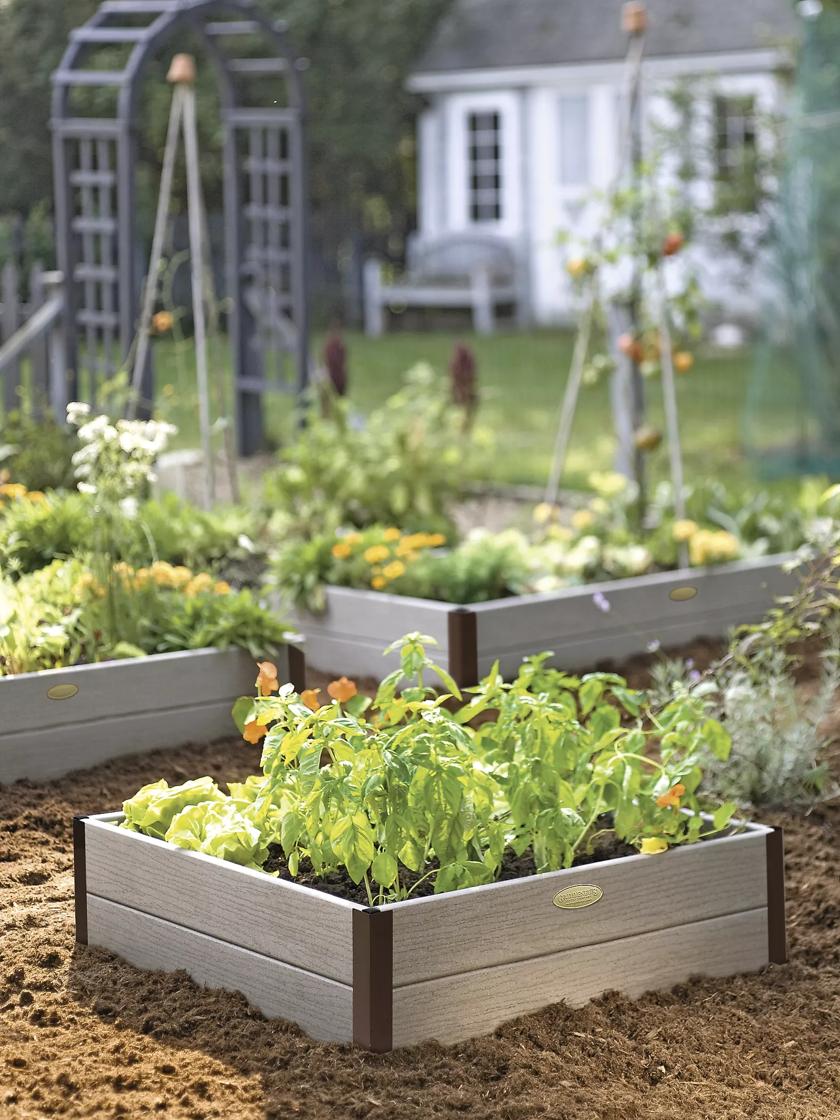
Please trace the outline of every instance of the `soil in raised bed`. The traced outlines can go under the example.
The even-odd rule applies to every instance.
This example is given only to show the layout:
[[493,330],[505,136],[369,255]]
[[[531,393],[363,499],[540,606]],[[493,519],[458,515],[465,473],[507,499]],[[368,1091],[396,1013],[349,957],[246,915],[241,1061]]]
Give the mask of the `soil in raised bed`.
[[[72,815],[114,808],[146,782],[163,777],[174,783],[206,772],[221,780],[244,778],[255,770],[257,752],[233,743],[126,759],[50,784],[0,788],[0,1117],[4,1120],[164,1117],[168,1120],[358,1120],[442,1120],[679,1120],[840,1120],[840,804],[834,803],[805,816],[764,815],[786,829],[790,964],[735,979],[689,981],[671,991],[632,1001],[611,993],[577,1011],[560,1004],[502,1026],[494,1035],[448,1047],[430,1044],[384,1056],[312,1041],[292,1025],[266,1020],[237,995],[200,989],[183,974],[142,973],[101,950],[73,945]],[[835,725],[840,743],[840,704]]]
[[[279,878],[365,905],[370,904],[364,883],[356,884],[344,870],[321,877],[316,876],[307,860],[302,860],[296,877],[290,875],[282,850],[278,845],[272,845],[264,870],[277,873]],[[638,850],[619,840],[613,835],[608,835],[596,843],[591,852],[585,851],[579,853],[573,863],[575,867],[637,854]],[[536,875],[538,871],[532,852],[529,850],[519,855],[509,849],[504,855],[497,881],[504,881]],[[427,877],[427,873],[440,865],[433,859],[422,872],[412,872],[402,867],[400,873],[400,885],[415,898],[432,896],[435,888],[434,876]],[[596,823],[598,828],[609,829],[610,821],[604,820]]]

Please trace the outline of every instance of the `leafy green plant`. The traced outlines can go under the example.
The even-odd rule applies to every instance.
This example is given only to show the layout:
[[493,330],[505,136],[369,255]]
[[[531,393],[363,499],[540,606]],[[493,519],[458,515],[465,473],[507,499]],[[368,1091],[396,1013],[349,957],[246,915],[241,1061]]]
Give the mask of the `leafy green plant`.
[[52,419],[37,420],[18,410],[7,414],[0,425],[0,474],[6,473],[6,481],[12,480],[23,485],[30,491],[42,491],[72,487],[74,483],[72,456],[77,448],[77,442],[73,434]]
[[355,416],[350,402],[335,399],[326,417],[314,406],[301,433],[280,454],[280,464],[265,480],[265,500],[275,541],[292,537],[310,538],[313,534],[380,524],[397,524],[409,531],[424,530],[452,535],[451,506],[462,494],[471,474],[470,447],[465,442],[459,410],[452,405],[445,383],[430,367],[421,365],[408,372],[403,388],[387,400],[362,423]]
[[[610,837],[652,855],[728,828],[735,805],[717,805],[709,822],[701,815],[702,754],[710,749],[721,761],[728,757],[731,742],[719,722],[708,717],[704,701],[682,694],[654,712],[644,694],[630,689],[622,678],[602,673],[578,679],[546,668],[546,655],[526,660],[515,682],[506,685],[495,668],[465,701],[452,679],[427,654],[428,639],[413,633],[390,648],[400,648],[401,666],[383,680],[373,701],[360,697],[353,683],[343,678],[329,686],[330,703],[321,704],[314,690],[297,696],[291,685],[280,686],[274,666],[261,664],[257,697],[240,699],[233,713],[247,742],[263,742],[260,774],[232,787],[225,802],[214,788],[208,800],[168,816],[173,793],[162,786],[148,787],[126,803],[124,827],[161,836],[174,845],[264,867],[263,852],[276,850],[288,875],[323,879],[337,873],[362,886],[370,903],[405,899],[430,882],[438,893],[494,881],[507,858],[530,853],[536,872],[566,867]],[[146,825],[150,799],[161,798],[167,813],[155,812]],[[448,691],[439,696],[433,681]]]

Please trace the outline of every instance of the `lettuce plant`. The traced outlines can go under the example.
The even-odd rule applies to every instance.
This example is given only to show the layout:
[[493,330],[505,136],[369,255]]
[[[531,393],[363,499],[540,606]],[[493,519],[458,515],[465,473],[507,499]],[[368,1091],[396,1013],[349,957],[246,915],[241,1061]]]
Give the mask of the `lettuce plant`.
[[[428,639],[413,633],[400,641],[401,667],[384,679],[373,701],[360,696],[350,680],[333,681],[323,702],[314,689],[299,695],[278,681],[275,667],[260,663],[256,697],[239,700],[233,715],[247,742],[262,743],[261,773],[231,787],[229,797],[220,801],[216,787],[206,802],[187,805],[167,822],[165,839],[178,846],[259,867],[270,847],[278,849],[292,878],[304,868],[317,879],[342,872],[364,888],[371,904],[408,898],[430,879],[437,893],[494,881],[508,855],[530,853],[538,872],[567,867],[609,835],[650,855],[728,828],[735,805],[714,805],[711,817],[700,816],[703,753],[725,760],[731,744],[721,724],[708,716],[704,699],[682,694],[655,711],[645,694],[631,689],[621,677],[600,673],[578,678],[546,668],[546,655],[527,660],[513,683],[505,683],[495,668],[465,699],[449,676],[427,654]],[[143,831],[148,789],[125,805],[126,826]]]

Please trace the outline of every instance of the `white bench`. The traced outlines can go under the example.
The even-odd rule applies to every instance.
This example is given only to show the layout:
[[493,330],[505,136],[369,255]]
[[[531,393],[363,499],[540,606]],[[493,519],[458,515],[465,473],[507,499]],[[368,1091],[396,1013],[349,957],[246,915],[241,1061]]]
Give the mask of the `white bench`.
[[434,239],[415,239],[409,246],[407,271],[393,283],[385,283],[382,261],[369,259],[365,265],[365,328],[368,336],[377,337],[384,334],[388,309],[421,308],[450,308],[471,310],[474,329],[478,334],[492,334],[495,328],[497,307],[511,305],[516,309],[517,321],[521,324],[526,304],[523,294],[517,257],[512,244],[499,237],[476,234],[454,234]]

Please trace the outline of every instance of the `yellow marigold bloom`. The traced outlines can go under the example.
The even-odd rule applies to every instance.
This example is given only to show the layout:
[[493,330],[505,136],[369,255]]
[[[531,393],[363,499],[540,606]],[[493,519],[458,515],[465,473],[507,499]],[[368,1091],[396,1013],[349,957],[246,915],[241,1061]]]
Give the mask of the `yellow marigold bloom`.
[[577,510],[572,516],[571,521],[574,528],[580,531],[585,530],[591,527],[594,521],[594,514],[589,510]]
[[360,543],[362,538],[360,532],[354,531],[347,534],[344,538],[345,543],[346,543],[352,547]]
[[399,529],[391,527],[385,530],[383,535],[383,539],[388,542],[395,542],[400,540],[402,535]]
[[300,698],[303,704],[312,711],[318,711],[321,705],[318,699],[321,689],[306,689],[300,694]]
[[641,853],[647,855],[653,855],[662,853],[668,850],[669,844],[664,838],[646,838],[642,840],[640,847]]
[[344,704],[357,694],[358,690],[356,684],[344,676],[329,685],[327,690],[332,699]]
[[428,547],[433,548],[441,547],[446,544],[447,539],[443,534],[435,533],[427,536],[427,543]]
[[699,527],[696,522],[690,519],[679,519],[674,522],[672,529],[673,540],[681,543],[689,541],[697,532]]
[[150,569],[144,567],[136,570],[135,575],[135,584],[139,587],[144,587],[149,581],[151,577]]
[[27,489],[23,484],[17,483],[6,483],[0,486],[0,494],[13,499],[22,498],[27,495]]
[[209,591],[214,588],[214,582],[212,577],[207,573],[199,573],[190,580],[184,589],[184,593],[189,597]]
[[331,550],[333,558],[340,559],[348,559],[352,554],[352,546],[343,540],[333,545]]
[[740,544],[736,536],[726,531],[699,530],[691,539],[689,543],[689,552],[692,565],[699,566],[736,559],[740,553]]
[[259,743],[266,735],[268,731],[268,727],[254,720],[245,724],[243,731],[243,737],[246,742],[255,745]]
[[382,575],[375,575],[371,581],[371,587],[375,590],[381,591],[387,587],[387,579]]
[[128,563],[120,561],[113,566],[113,573],[126,581],[134,576],[134,570]]
[[682,783],[678,783],[656,799],[656,803],[659,808],[680,808],[681,800],[686,791],[685,787]]
[[385,566],[382,573],[386,580],[392,581],[401,577],[406,572],[406,565],[399,560],[396,560]]
[[230,593],[232,589],[230,584],[224,580],[219,580],[214,585],[213,589],[216,595],[226,595]]
[[371,565],[381,563],[389,559],[390,555],[390,550],[383,545],[374,545],[365,550],[364,554],[364,559]]
[[265,696],[269,695],[273,692],[279,690],[278,671],[277,666],[268,661],[257,662],[258,671],[259,670],[257,679],[255,683],[260,695]]
[[46,501],[46,493],[36,490],[34,491],[28,491],[26,495],[27,500],[34,503],[41,503]]
[[170,576],[173,587],[178,588],[186,587],[193,579],[193,574],[191,570],[183,565],[170,568]]
[[412,559],[416,553],[416,549],[407,538],[405,540],[401,541],[395,551],[397,557],[405,559]]

